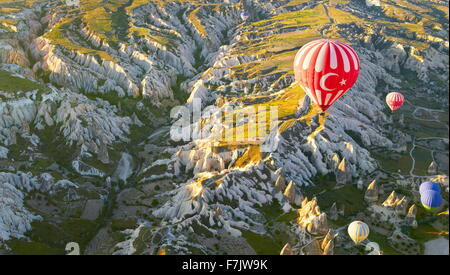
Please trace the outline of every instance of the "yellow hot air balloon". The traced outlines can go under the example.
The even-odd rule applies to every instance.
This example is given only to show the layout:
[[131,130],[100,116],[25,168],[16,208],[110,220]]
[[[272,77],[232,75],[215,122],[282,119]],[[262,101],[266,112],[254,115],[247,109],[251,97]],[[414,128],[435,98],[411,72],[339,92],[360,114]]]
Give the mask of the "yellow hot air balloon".
[[167,253],[165,249],[163,248],[162,248],[158,251],[157,255],[167,255]]
[[439,215],[449,215],[449,210],[443,212],[436,214]]
[[354,242],[356,244],[358,244],[365,240],[369,235],[370,231],[368,225],[363,222],[359,221],[353,221],[348,227],[348,233],[351,238]]

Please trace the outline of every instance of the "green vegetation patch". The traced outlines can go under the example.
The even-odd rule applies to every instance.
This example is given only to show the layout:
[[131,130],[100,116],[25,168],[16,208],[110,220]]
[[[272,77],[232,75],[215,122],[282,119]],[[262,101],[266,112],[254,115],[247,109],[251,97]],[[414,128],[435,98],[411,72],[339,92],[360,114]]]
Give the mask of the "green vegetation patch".
[[65,254],[63,249],[54,248],[50,247],[45,244],[37,242],[29,242],[22,240],[13,240],[8,242],[7,243],[7,244],[12,250],[14,254],[19,255],[61,255]]
[[101,50],[89,48],[76,44],[66,36],[65,32],[70,26],[70,25],[74,23],[74,18],[68,18],[63,20],[57,24],[48,32],[43,36],[48,39],[49,39],[51,44],[62,47],[68,50],[77,52],[81,54],[85,54],[97,57],[98,59],[110,61],[115,61],[107,52]]
[[284,245],[278,242],[277,242],[271,237],[267,235],[261,235],[245,230],[241,230],[243,238],[245,238],[251,247],[255,250],[258,255],[279,255],[280,252],[283,246]]
[[60,255],[65,254],[65,248],[67,243],[71,242],[75,242],[79,244],[81,249],[84,249],[97,232],[99,225],[92,221],[81,219],[68,219],[61,222],[52,222],[36,221],[32,223],[32,230],[26,234],[32,240],[28,241],[20,239],[15,239],[7,242],[14,254],[23,255]]
[[45,86],[37,82],[24,78],[17,76],[10,72],[2,70],[0,70],[0,91],[1,91],[14,94],[20,91],[21,91],[25,92],[35,90],[46,90]]

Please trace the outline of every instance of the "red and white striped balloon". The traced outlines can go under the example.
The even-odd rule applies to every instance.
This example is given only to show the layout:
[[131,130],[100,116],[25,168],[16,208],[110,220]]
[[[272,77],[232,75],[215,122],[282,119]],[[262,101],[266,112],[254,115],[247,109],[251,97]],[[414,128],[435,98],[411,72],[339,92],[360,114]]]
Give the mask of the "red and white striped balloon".
[[394,112],[401,107],[404,103],[404,97],[401,93],[397,92],[390,92],[386,97],[386,102],[392,111],[393,112]]
[[305,44],[298,52],[295,58],[294,65],[295,79],[305,91],[310,98],[325,112],[333,103],[347,92],[355,83],[359,75],[360,69],[360,62],[357,53],[348,45],[342,42],[328,39],[320,39]]

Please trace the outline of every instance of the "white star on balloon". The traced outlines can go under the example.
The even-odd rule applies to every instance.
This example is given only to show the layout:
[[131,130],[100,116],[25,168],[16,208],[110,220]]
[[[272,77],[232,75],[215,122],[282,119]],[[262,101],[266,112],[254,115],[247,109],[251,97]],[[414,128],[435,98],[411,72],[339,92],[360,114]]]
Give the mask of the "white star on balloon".
[[346,80],[345,79],[341,79],[343,80],[340,82],[340,85],[343,85],[341,86],[346,85]]

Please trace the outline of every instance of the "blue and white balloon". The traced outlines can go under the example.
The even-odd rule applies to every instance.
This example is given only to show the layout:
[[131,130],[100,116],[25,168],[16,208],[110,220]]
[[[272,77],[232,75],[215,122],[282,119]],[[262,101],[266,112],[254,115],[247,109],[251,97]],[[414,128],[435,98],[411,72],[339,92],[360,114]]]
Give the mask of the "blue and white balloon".
[[241,15],[242,20],[247,20],[250,16],[251,15],[247,12],[242,12]]
[[429,181],[422,183],[419,188],[419,192],[422,193],[425,191],[429,190],[433,190],[437,192],[441,192],[439,184],[435,182]]
[[425,209],[430,210],[434,210],[439,208],[442,204],[442,197],[440,193],[434,190],[426,190],[421,193],[421,202]]

